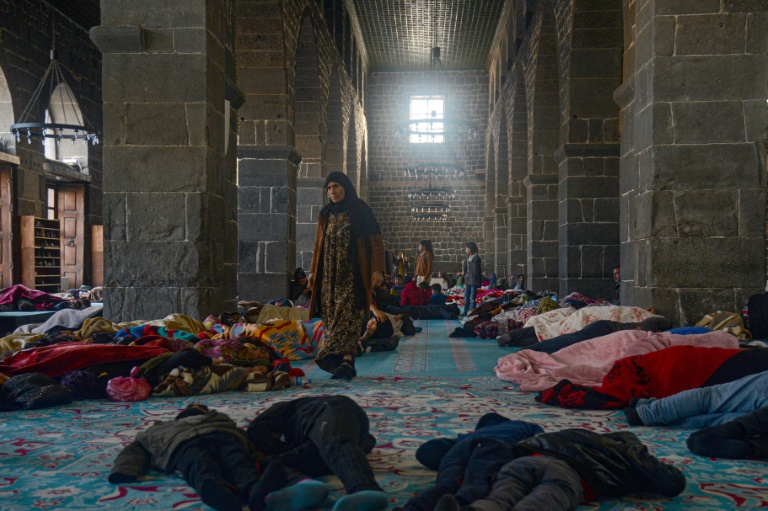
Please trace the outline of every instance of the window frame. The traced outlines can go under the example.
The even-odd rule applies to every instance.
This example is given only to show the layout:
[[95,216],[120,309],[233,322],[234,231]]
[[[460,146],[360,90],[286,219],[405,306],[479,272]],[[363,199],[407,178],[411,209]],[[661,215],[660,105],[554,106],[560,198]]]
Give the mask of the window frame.
[[[434,122],[436,121],[445,121],[445,95],[424,94],[419,95],[411,95],[409,101],[409,128],[408,141],[412,144],[444,144],[446,132],[444,122]],[[414,114],[414,101],[427,101],[426,108],[427,116],[419,115]],[[431,101],[440,101],[441,115],[434,117],[429,116]],[[433,124],[440,125],[437,129]],[[423,129],[420,125],[424,125]]]

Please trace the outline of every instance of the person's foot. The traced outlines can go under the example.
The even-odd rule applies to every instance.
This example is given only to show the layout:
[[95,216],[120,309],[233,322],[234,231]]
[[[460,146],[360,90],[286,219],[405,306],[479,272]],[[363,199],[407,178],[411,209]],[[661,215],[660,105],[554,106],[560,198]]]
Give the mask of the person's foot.
[[316,358],[315,361],[319,368],[327,372],[332,373],[339,367],[344,360],[342,356],[337,354],[329,354],[324,357],[320,359]]
[[315,507],[323,502],[328,496],[328,487],[320,481],[309,479],[305,479],[295,484],[274,492],[268,494],[265,500],[267,506],[266,511],[296,511]]
[[333,372],[332,379],[340,379],[351,380],[357,375],[356,370],[354,366],[354,362],[346,360]]
[[389,500],[386,493],[382,491],[365,490],[352,494],[344,495],[335,505],[332,511],[382,511],[387,507]]
[[219,511],[241,511],[243,506],[240,497],[232,486],[222,484],[218,481],[210,479],[204,479],[197,490],[202,502]]
[[632,426],[640,426],[644,425],[644,424],[636,408],[630,406],[623,409],[623,413],[624,413],[627,419],[628,424]]

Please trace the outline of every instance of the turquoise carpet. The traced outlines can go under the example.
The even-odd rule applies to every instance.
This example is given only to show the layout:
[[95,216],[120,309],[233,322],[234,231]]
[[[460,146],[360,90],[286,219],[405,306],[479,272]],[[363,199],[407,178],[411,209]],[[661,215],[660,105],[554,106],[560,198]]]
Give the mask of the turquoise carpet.
[[[358,362],[359,377],[350,383],[331,380],[311,363],[305,364],[313,382],[307,387],[264,393],[229,393],[185,399],[153,399],[138,403],[118,403],[107,401],[86,401],[55,409],[0,414],[0,510],[55,510],[124,509],[135,510],[208,509],[180,477],[152,472],[141,483],[115,486],[105,480],[116,455],[140,430],[148,428],[154,420],[169,420],[187,403],[202,402],[229,414],[244,427],[257,411],[277,401],[311,395],[338,393],[353,397],[367,410],[378,444],[369,458],[382,487],[389,493],[392,507],[405,502],[410,496],[431,486],[436,474],[421,467],[413,456],[417,447],[427,439],[470,431],[482,414],[493,410],[511,418],[539,422],[547,431],[577,426],[604,433],[628,428],[621,412],[565,410],[536,404],[531,395],[518,392],[514,386],[493,377],[490,371],[498,357],[510,351],[498,348],[493,340],[468,339],[448,340],[447,331],[457,326],[456,322],[433,321],[421,322],[424,332],[403,342],[396,352],[364,355]],[[654,454],[682,469],[689,481],[685,493],[674,499],[654,499],[641,496],[586,504],[578,510],[665,510],[708,511],[768,507],[768,479],[765,462],[713,460],[692,455],[685,447],[684,440],[691,431],[659,428],[633,428]],[[337,479],[326,478],[332,492],[324,510],[344,493]]]

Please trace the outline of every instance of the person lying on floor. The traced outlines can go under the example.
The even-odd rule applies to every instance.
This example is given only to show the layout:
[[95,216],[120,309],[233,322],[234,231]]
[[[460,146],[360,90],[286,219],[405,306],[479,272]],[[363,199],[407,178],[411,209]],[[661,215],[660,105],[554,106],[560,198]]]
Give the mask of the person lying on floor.
[[606,320],[601,320],[589,324],[579,331],[562,335],[543,341],[539,341],[534,327],[524,327],[497,337],[497,342],[500,347],[522,347],[550,354],[564,348],[580,342],[604,336],[620,330],[640,330],[654,332],[666,331],[672,328],[672,322],[661,316],[653,316],[638,323],[632,322],[628,323]]
[[397,307],[393,306],[388,307],[387,310],[390,314],[406,314],[414,319],[458,319],[460,312],[459,308],[455,303],[450,304]]
[[434,487],[412,498],[402,507],[397,507],[392,511],[432,511],[442,495],[453,494],[460,503],[469,503],[487,494],[490,490],[491,482],[502,466],[514,458],[513,447],[517,442],[543,432],[542,428],[537,424],[509,419],[496,413],[488,413],[481,417],[472,433],[459,435],[457,439],[439,438],[430,440],[420,446],[416,453],[417,460],[429,469],[438,471]]
[[244,432],[225,414],[212,410],[201,404],[192,404],[179,413],[174,420],[159,422],[137,434],[135,440],[118,454],[108,479],[110,483],[117,484],[134,482],[151,466],[165,472],[178,471],[195,490],[205,504],[217,510],[228,511],[241,511],[244,501],[252,510],[257,508],[254,498],[256,485],[260,477],[256,464],[259,455]]
[[768,371],[764,371],[732,381],[711,386],[691,389],[660,399],[650,398],[630,400],[629,406],[624,410],[628,423],[633,426],[670,426],[695,429],[725,424],[748,413],[768,406]]
[[317,482],[302,480],[305,476],[316,477],[334,474],[341,480],[347,493],[333,507],[333,511],[376,511],[386,509],[388,502],[387,495],[376,481],[366,455],[372,451],[376,441],[369,431],[369,420],[364,410],[353,400],[345,396],[318,396],[301,398],[275,404],[260,413],[247,428],[247,435],[260,451],[269,456],[258,492],[263,498],[261,505],[272,511],[293,511],[314,507],[325,499],[326,493],[318,492]]
[[687,445],[690,451],[701,456],[736,459],[768,459],[768,407],[763,407],[724,424],[705,428],[694,433],[687,439]]
[[[564,379],[553,387],[539,393],[535,399],[540,402],[565,408],[606,409],[625,408],[633,398],[664,398],[686,390],[707,387],[735,381],[747,376],[768,371],[768,349],[751,349],[745,350],[679,345],[652,352],[628,357],[617,360],[603,379],[601,386],[591,387],[576,384]],[[723,333],[715,331],[705,335],[715,335]]]
[[373,305],[371,308],[373,312],[371,317],[363,326],[363,330],[359,339],[361,351],[365,353],[369,352],[388,351],[395,350],[399,342],[399,337],[406,335],[413,335],[422,329],[414,326],[413,322],[407,314],[402,314],[394,315],[385,313]]
[[517,457],[502,467],[496,476],[489,493],[465,504],[450,494],[443,495],[438,502],[435,511],[569,511],[574,510],[584,502],[607,498],[614,498],[641,492],[671,497],[678,496],[686,487],[685,475],[677,468],[662,462],[651,454],[637,436],[629,432],[617,432],[600,434],[583,429],[567,429],[559,432],[542,433],[519,442],[514,448]]

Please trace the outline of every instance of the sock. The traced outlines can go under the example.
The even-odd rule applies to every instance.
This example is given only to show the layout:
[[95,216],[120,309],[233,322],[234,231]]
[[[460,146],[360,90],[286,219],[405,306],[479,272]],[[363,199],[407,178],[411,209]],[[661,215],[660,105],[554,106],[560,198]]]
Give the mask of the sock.
[[387,507],[389,500],[386,494],[382,491],[365,490],[352,494],[345,495],[333,506],[333,511],[382,511]]
[[623,410],[626,417],[628,424],[632,426],[639,426],[644,425],[642,421],[636,408],[628,407]]
[[459,503],[453,495],[449,494],[444,494],[437,502],[434,511],[459,511],[460,507]]
[[354,361],[345,360],[337,369],[333,372],[332,379],[343,379],[350,380],[357,375],[356,370],[354,366]]
[[295,484],[274,492],[268,494],[265,500],[267,507],[267,511],[292,511],[306,509],[311,507],[315,507],[326,499],[328,495],[328,489],[326,485],[320,481],[309,479],[305,479]]
[[272,459],[267,466],[262,476],[256,484],[252,487],[248,498],[249,508],[252,511],[263,511],[266,507],[266,497],[273,492],[277,491],[285,487],[288,481],[287,471],[283,463],[276,459]]

